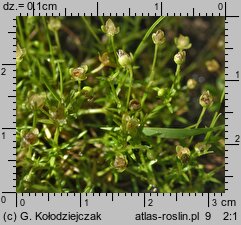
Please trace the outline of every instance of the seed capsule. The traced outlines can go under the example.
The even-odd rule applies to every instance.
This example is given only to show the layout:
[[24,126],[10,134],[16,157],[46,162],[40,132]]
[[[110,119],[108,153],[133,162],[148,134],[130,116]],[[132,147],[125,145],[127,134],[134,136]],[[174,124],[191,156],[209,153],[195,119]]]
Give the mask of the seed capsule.
[[156,45],[160,45],[164,43],[165,41],[165,35],[163,31],[162,30],[158,30],[158,31],[155,32],[157,33],[153,33],[152,36],[153,43]]
[[33,94],[29,96],[28,101],[30,108],[34,110],[42,108],[44,106],[46,98],[46,94],[42,93],[40,94]]
[[30,145],[34,145],[38,140],[38,138],[39,130],[36,128],[33,129],[27,133],[23,136],[23,143],[28,146]]
[[124,51],[120,49],[120,51],[119,49],[117,53],[118,57],[118,61],[121,66],[125,68],[130,67],[132,62],[132,60],[131,56]]
[[191,152],[190,152],[189,148],[180,146],[179,144],[177,147],[176,145],[177,158],[183,162],[183,163],[187,163],[190,157]]
[[140,102],[136,99],[132,99],[129,103],[129,109],[132,111],[138,111],[141,107],[141,106]]
[[119,27],[116,27],[112,20],[109,18],[106,22],[106,24],[101,26],[102,31],[108,35],[109,36],[113,36],[119,33]]
[[125,155],[118,155],[120,156],[116,156],[113,164],[114,168],[119,172],[123,172],[126,168],[128,164],[128,161]]
[[139,125],[139,120],[135,118],[131,118],[127,121],[126,128],[126,129],[128,133],[129,134],[133,137],[137,135],[138,133],[139,127],[140,123]]
[[59,123],[61,125],[62,125],[66,124],[66,120],[65,109],[63,105],[61,105],[57,107],[52,107],[52,108],[49,112],[52,117],[52,119]]
[[185,51],[181,51],[177,53],[174,57],[174,61],[177,65],[181,65],[185,62],[186,58],[186,52]]
[[191,45],[190,40],[188,36],[184,36],[180,34],[178,38],[176,37],[174,40],[175,43],[177,47],[180,51],[191,48],[192,44]]
[[105,66],[112,66],[113,64],[110,59],[109,54],[106,52],[105,52],[101,55],[99,55],[99,61]]
[[209,91],[204,91],[200,97],[199,100],[200,105],[203,107],[210,107],[213,103],[213,98]]

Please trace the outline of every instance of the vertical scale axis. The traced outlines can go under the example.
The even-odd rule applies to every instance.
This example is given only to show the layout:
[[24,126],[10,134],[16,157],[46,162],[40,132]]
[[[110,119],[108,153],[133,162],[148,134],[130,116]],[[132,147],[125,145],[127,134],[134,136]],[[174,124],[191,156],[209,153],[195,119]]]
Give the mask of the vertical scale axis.
[[[13,56],[10,60],[12,61],[8,61],[13,63],[9,63],[1,64],[9,67],[9,75],[14,74],[11,76],[9,76],[10,82],[10,89],[11,93],[7,96],[10,102],[10,103],[14,106],[10,107],[11,112],[6,116],[10,116],[10,121],[14,125],[11,125],[7,127],[3,127],[2,130],[9,130],[11,135],[11,138],[9,139],[10,143],[8,146],[13,151],[8,157],[7,161],[12,164],[13,169],[13,173],[12,171],[13,179],[12,177],[13,184],[10,188],[14,188],[14,192],[16,189],[16,74],[16,46],[17,48],[16,39],[16,18],[11,19],[11,21],[13,21],[14,25],[10,26],[11,29],[7,33],[13,37],[9,39],[12,39],[14,43],[11,45]],[[14,60],[14,64],[13,62],[12,60]]]
[[[227,12],[227,6],[225,1],[224,6],[224,21],[225,35],[224,33],[225,39],[225,48],[226,48],[227,35],[226,28],[228,23],[226,14]],[[227,154],[228,149],[226,149],[226,144],[225,147],[225,165],[224,170],[225,170],[224,174],[225,178],[224,183],[225,193],[228,189],[226,187],[226,179],[227,167],[226,169],[227,164],[226,160]],[[226,98],[227,97],[226,95],[228,86],[226,85],[226,81],[224,86],[225,90],[225,95],[224,99],[225,105],[224,103],[225,111],[226,113],[227,107],[228,107],[226,103],[227,103]],[[228,118],[225,114],[225,143],[228,138],[227,139],[226,135],[228,132],[228,126],[227,122]],[[225,49],[225,53],[224,57],[225,63],[225,70],[224,74],[228,74],[227,69],[228,68],[227,63],[228,61],[226,53],[226,49]],[[225,81],[226,79],[226,77],[225,76]]]
[[[15,184],[14,186],[16,191],[17,182],[16,177],[17,177],[16,164],[16,116],[17,112],[16,97],[16,65],[15,68],[13,70],[13,81],[14,79],[13,86],[13,91],[15,95],[15,99],[13,101],[13,119],[13,123],[15,126],[15,130],[13,134],[14,139],[13,142],[13,148],[12,146],[13,151],[13,155],[15,159],[15,172],[13,172],[13,176],[14,176],[13,180]],[[14,22],[14,26],[13,26],[15,33],[14,38],[13,36],[13,41],[15,42],[13,46],[14,47],[13,54],[14,55],[13,60],[15,60],[15,65],[16,63],[16,49],[17,45],[16,28],[16,16],[13,20]]]

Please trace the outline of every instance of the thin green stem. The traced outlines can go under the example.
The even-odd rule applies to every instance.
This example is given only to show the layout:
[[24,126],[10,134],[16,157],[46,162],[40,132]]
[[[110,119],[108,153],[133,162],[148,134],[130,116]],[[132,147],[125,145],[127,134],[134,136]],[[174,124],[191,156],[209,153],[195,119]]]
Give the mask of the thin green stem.
[[37,112],[38,111],[34,110],[33,115],[33,128],[36,128],[37,120]]
[[112,47],[115,57],[116,63],[118,62],[118,59],[116,50],[114,41],[114,37],[112,36],[111,35],[110,39]]
[[149,184],[151,182],[152,185],[156,186],[157,183],[151,167],[151,166],[149,167],[146,162],[145,159],[144,154],[143,156],[143,152],[141,149],[139,152],[139,156],[141,160],[141,162],[145,169],[145,171],[148,175]]
[[127,172],[135,176],[135,177],[139,178],[144,181],[148,182],[148,179],[140,174],[137,173],[129,168],[126,168],[126,172]]
[[95,109],[85,109],[79,110],[77,114],[79,115],[77,116],[88,114],[106,114],[107,112],[108,111],[104,108],[97,108]]
[[[198,128],[203,118],[203,116],[204,116],[207,109],[206,107],[203,107],[197,122],[194,128]],[[193,137],[192,135],[189,141],[189,147],[191,145],[193,138]]]
[[97,68],[94,69],[89,73],[93,74],[98,72],[104,68],[104,64],[101,63]]
[[175,95],[174,92],[175,94],[174,90],[178,89],[178,86],[180,86],[181,76],[181,72],[180,74],[181,69],[181,65],[177,65],[176,69],[175,76],[174,80],[170,89],[169,92],[168,97],[167,95],[168,102],[170,102],[172,98]]
[[[155,72],[155,67],[157,59],[157,57],[158,49],[159,45],[155,45],[154,55],[152,65],[150,74],[149,79],[149,81],[146,87],[146,90],[148,90],[151,86],[154,80]],[[145,101],[147,97],[147,94],[143,94],[142,100],[141,101],[141,105],[144,105]]]
[[[225,89],[223,89],[219,104],[220,104],[219,107],[215,113],[211,122],[210,127],[211,128],[213,128],[215,125],[219,117],[220,116],[219,111],[225,95]],[[212,133],[210,130],[206,135],[204,140],[207,141],[208,141]]]
[[25,49],[26,55],[28,62],[30,62],[30,58],[28,54],[28,48],[27,48],[24,36],[23,29],[21,24],[20,19],[21,18],[17,17],[17,27],[19,31],[20,36],[19,34],[20,42],[24,45],[19,47],[21,47]]
[[50,120],[51,116],[47,111],[42,108],[40,108],[40,111],[44,114],[45,114]]
[[50,38],[47,25],[45,18],[46,17],[42,17],[42,19],[44,26],[45,30],[48,43],[51,57],[51,64],[53,75],[53,77],[56,77],[55,69],[55,65],[54,60],[55,62],[54,54]]
[[177,65],[175,74],[176,80],[175,78],[175,83],[174,84],[177,89],[180,89],[181,75],[180,71],[181,73],[181,65]]
[[150,77],[150,81],[147,87],[148,88],[149,88],[154,80],[155,72],[155,67],[157,59],[158,47],[160,46],[156,44],[155,47],[154,56],[152,65],[151,70]]
[[133,57],[134,59],[135,60],[137,56],[140,56],[138,55],[142,52],[144,48],[144,44],[145,42],[148,38],[154,29],[154,28],[166,17],[162,16],[158,18],[148,30],[138,46],[135,52]]
[[60,67],[60,64],[58,63],[59,77],[60,81],[59,79],[60,85],[60,93],[61,99],[63,102],[63,76],[62,71]]
[[111,90],[113,94],[115,101],[117,105],[117,108],[121,108],[121,102],[119,98],[118,97],[117,93],[116,92],[116,88],[115,90],[114,86],[110,80],[109,83],[109,84],[111,88]]
[[91,25],[90,24],[88,20],[85,20],[87,19],[83,16],[81,17],[85,24],[87,28],[93,36],[98,43],[99,44],[101,44],[101,42],[99,38],[96,34],[94,30],[93,30]]
[[81,90],[81,82],[82,81],[78,80],[78,90],[79,94]]
[[55,131],[54,138],[54,143],[57,147],[58,146],[59,132],[60,134],[59,126],[57,126]]
[[61,47],[59,39],[59,36],[57,31],[54,32],[55,41],[57,45],[57,47],[60,53],[61,53]]
[[129,87],[127,96],[126,109],[128,109],[128,107],[130,100],[131,92],[133,81],[133,71],[132,67],[129,67],[129,71],[130,77]]

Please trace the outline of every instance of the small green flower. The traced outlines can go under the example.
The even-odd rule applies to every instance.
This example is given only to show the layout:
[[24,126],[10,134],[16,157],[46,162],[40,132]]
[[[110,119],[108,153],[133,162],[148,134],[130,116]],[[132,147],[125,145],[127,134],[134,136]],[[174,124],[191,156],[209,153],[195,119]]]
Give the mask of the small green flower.
[[156,45],[160,45],[164,43],[165,41],[165,35],[163,31],[162,30],[158,30],[158,31],[155,32],[157,33],[153,33],[152,36],[153,43]]
[[185,51],[181,51],[177,53],[174,57],[174,61],[177,65],[181,65],[185,62],[186,58],[186,52]]
[[53,32],[57,32],[61,27],[61,21],[58,19],[52,17],[51,19],[50,17],[50,20],[48,24],[48,29],[52,31]]
[[106,36],[113,36],[119,33],[119,27],[116,27],[112,20],[109,18],[106,22],[106,24],[101,26],[102,31],[108,35]]
[[83,66],[76,68],[71,68],[69,71],[69,72],[71,76],[74,80],[82,81],[87,79],[87,75],[86,74],[88,70],[88,66],[87,65],[83,65]]
[[176,37],[174,40],[175,43],[177,47],[180,51],[187,49],[190,49],[192,45],[190,42],[190,40],[188,36],[184,36],[180,34],[178,38]]
[[117,53],[118,57],[118,61],[121,66],[125,68],[130,67],[132,62],[132,57],[124,51],[120,49],[120,51],[119,49]]
[[191,153],[189,149],[190,148],[180,146],[179,144],[177,147],[176,145],[177,158],[183,162],[183,163],[187,163],[190,157]]
[[213,98],[209,91],[204,91],[200,97],[199,100],[199,102],[202,107],[206,107],[206,108],[210,107],[213,103]]

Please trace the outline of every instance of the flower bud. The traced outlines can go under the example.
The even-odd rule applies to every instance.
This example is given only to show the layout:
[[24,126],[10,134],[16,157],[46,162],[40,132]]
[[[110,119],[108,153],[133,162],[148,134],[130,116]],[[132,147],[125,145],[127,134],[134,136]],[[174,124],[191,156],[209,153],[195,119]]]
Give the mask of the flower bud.
[[56,32],[61,28],[61,24],[60,20],[52,17],[51,19],[50,17],[50,20],[48,24],[48,26],[49,30],[50,30],[54,32]]
[[176,145],[177,158],[183,162],[184,163],[188,162],[188,161],[190,157],[191,152],[190,152],[189,148],[180,146],[179,144],[177,147]]
[[157,92],[158,97],[164,97],[162,96],[166,95],[167,91],[167,88],[159,88]]
[[82,81],[87,79],[87,77],[86,72],[88,71],[88,67],[87,65],[83,65],[83,66],[76,68],[71,68],[69,71],[69,72],[71,76],[74,80]]
[[17,44],[16,51],[16,63],[17,65],[22,61],[25,54],[25,49],[20,49],[22,48],[18,45],[20,44]]
[[93,97],[93,89],[92,88],[88,86],[84,86],[81,91],[81,93],[85,98],[90,99]]
[[212,105],[213,103],[213,98],[209,91],[204,91],[200,97],[199,100],[200,105],[203,107],[208,107]]
[[197,81],[193,79],[188,79],[187,84],[187,88],[190,89],[195,89],[196,85],[197,85]]
[[180,34],[178,38],[176,37],[174,40],[175,43],[177,47],[180,51],[191,48],[192,44],[191,45],[190,40],[188,36],[184,36]]
[[123,172],[126,168],[128,164],[128,161],[125,155],[120,155],[116,156],[113,164],[114,168],[119,172]]
[[153,33],[152,36],[153,43],[156,45],[160,45],[164,43],[165,41],[165,35],[163,31],[162,30],[158,30],[158,31],[155,32],[157,33]]
[[181,65],[185,62],[186,56],[186,52],[185,51],[181,51],[177,53],[174,57],[174,61],[177,65]]
[[141,106],[140,102],[136,99],[132,99],[129,103],[129,109],[132,111],[138,111],[141,107]]
[[102,31],[108,35],[106,36],[114,36],[114,35],[119,33],[119,27],[116,27],[112,20],[109,18],[106,22],[106,24],[101,26]]
[[46,98],[46,94],[44,93],[40,93],[42,94],[31,94],[28,99],[28,103],[31,109],[34,110],[42,108],[44,106]]
[[149,160],[155,160],[157,156],[156,152],[153,150],[149,149],[149,151],[148,149],[146,155]]
[[139,120],[135,118],[131,118],[127,121],[126,125],[126,129],[129,135],[133,137],[137,135],[138,134],[138,130],[140,125],[139,122]]
[[117,53],[118,57],[118,61],[119,63],[122,67],[126,68],[130,66],[131,66],[132,60],[131,56],[129,55],[124,51],[120,49],[120,51],[119,49]]
[[38,137],[39,131],[37,128],[35,128],[33,129],[27,133],[23,136],[23,141],[24,145],[29,146],[29,145],[33,145],[38,141]]
[[211,60],[207,61],[206,62],[205,64],[207,69],[209,72],[217,72],[218,71],[220,67],[218,62],[214,59]]

